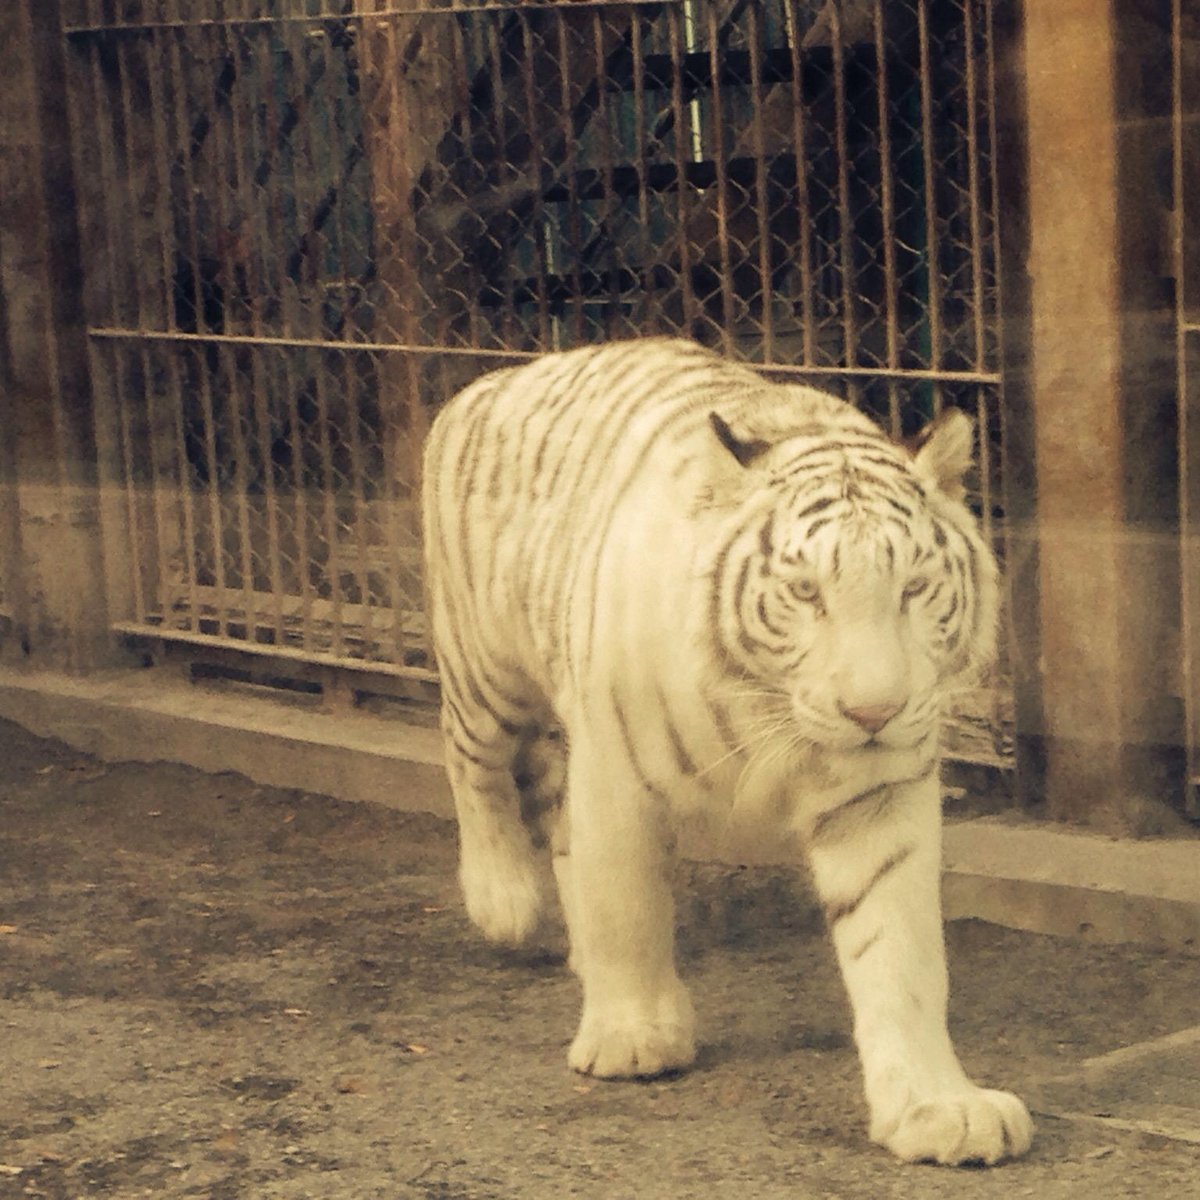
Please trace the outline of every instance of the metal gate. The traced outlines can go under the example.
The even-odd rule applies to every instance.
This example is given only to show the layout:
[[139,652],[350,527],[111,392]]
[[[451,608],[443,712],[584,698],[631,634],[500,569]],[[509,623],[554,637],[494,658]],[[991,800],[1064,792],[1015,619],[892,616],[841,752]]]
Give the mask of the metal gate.
[[[783,375],[804,377],[845,394],[906,434],[950,402],[978,416],[983,461],[974,498],[989,529],[999,522],[999,331],[991,0],[576,0],[570,3],[343,0],[64,1],[94,378],[107,422],[100,434],[107,478],[121,481],[104,499],[108,585],[119,631],[207,653],[258,656],[289,678],[324,669],[432,684],[422,618],[415,498],[422,436],[437,406],[481,371],[548,349],[654,332],[686,334]],[[1003,758],[1009,729],[1003,686],[980,694],[961,727],[968,757]]]

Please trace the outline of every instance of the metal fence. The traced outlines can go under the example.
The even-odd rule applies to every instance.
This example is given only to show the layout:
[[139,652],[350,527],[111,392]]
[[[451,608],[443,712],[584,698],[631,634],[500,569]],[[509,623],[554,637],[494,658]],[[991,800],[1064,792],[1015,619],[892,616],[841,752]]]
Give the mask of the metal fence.
[[[686,334],[782,375],[800,376],[843,393],[907,434],[949,402],[978,416],[983,459],[975,499],[988,527],[998,520],[1000,420],[991,0],[576,0],[572,3],[268,0],[76,0],[64,3],[94,376],[105,414],[100,450],[121,487],[104,502],[109,585],[120,630],[168,641],[425,682],[433,680],[421,613],[416,494],[422,436],[436,407],[482,370],[548,349],[653,332]],[[974,757],[1003,755],[1008,726],[1002,686],[976,705]]]

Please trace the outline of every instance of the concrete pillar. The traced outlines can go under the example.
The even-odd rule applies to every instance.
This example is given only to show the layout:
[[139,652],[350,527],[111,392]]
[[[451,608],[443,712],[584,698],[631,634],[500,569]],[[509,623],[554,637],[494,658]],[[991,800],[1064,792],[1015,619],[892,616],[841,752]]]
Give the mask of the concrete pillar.
[[58,0],[21,0],[0,8],[0,186],[0,313],[0,354],[4,357],[0,403],[0,500],[4,530],[0,545],[7,558],[5,576],[18,581],[9,598],[13,618],[5,642],[5,655],[78,670],[108,660],[109,653],[97,504],[98,486],[81,285],[79,242],[67,122],[63,53]]
[[1178,670],[1178,538],[1174,492],[1169,289],[1164,290],[1158,243],[1148,230],[1165,230],[1163,201],[1146,172],[1151,149],[1169,129],[1151,110],[1158,102],[1129,71],[1130,41],[1169,54],[1169,37],[1135,25],[1144,6],[1109,0],[1025,0],[1022,40],[1028,221],[1008,250],[1026,257],[1007,271],[1018,285],[1005,291],[1009,316],[1026,329],[1007,340],[1005,352],[1028,357],[1014,367],[1014,434],[1010,455],[1014,556],[1021,592],[1014,595],[1018,641],[1031,634],[1037,660],[1021,646],[1018,688],[1024,690],[1024,782],[1036,790],[1049,816],[1122,831],[1150,832],[1171,826],[1171,809],[1182,804]]

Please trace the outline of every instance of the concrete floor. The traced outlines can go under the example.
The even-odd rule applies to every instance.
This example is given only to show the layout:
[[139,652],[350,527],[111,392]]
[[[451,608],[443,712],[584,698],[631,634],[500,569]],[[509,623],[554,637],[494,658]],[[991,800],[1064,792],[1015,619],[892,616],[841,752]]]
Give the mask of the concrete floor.
[[578,989],[561,961],[561,931],[551,927],[531,952],[505,955],[482,945],[463,917],[454,880],[454,828],[443,820],[161,763],[109,764],[6,724],[0,726],[0,1037],[5,1079],[0,1095],[0,1199],[23,1197],[331,1197],[445,1200],[469,1198],[785,1196],[848,1199],[1035,1196],[1049,1200],[1200,1196],[1200,958],[1163,949],[1105,946],[960,920],[949,925],[954,1033],[967,1067],[982,1080],[1022,1092],[1037,1114],[1039,1137],[1026,1160],[989,1171],[904,1167],[867,1142],[845,1002],[823,932],[800,882],[780,869],[691,866],[681,874],[681,960],[699,1004],[702,1050],[696,1069],[672,1080],[605,1084],[573,1076],[563,1060],[577,1013]]

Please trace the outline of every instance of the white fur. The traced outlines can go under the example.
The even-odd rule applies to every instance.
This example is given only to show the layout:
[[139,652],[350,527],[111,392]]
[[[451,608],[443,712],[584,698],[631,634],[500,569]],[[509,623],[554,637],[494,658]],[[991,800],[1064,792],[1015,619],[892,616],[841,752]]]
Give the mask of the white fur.
[[[655,343],[553,356],[466,390],[435,424],[427,453],[424,505],[431,622],[443,676],[447,754],[461,827],[461,876],[468,912],[488,938],[516,944],[533,932],[539,905],[534,845],[519,805],[549,840],[584,1008],[568,1061],[576,1070],[602,1076],[652,1075],[693,1062],[695,1018],[674,961],[670,863],[675,829],[688,820],[764,828],[804,850],[826,912],[852,1006],[873,1138],[907,1160],[991,1162],[1026,1151],[1033,1127],[1019,1099],[972,1085],[961,1069],[946,1032],[946,979],[939,897],[940,811],[936,766],[938,721],[946,691],[992,655],[997,589],[994,564],[958,496],[970,457],[971,423],[948,416],[912,462],[842,402],[809,389],[771,385],[682,343]],[[566,785],[562,804],[536,804],[537,782],[513,783],[512,763],[530,759],[529,741],[553,726],[566,734]],[[811,494],[789,491],[790,464],[832,437],[846,440],[846,473],[836,452],[809,457],[832,465],[828,493],[840,518],[809,533]],[[864,453],[889,461],[913,513],[911,531],[898,534],[853,462]],[[937,618],[954,586],[974,622],[968,645],[942,645]],[[777,656],[739,642],[739,632],[765,615],[762,638],[782,627],[786,642]],[[941,551],[924,561],[935,525],[953,544],[953,579],[941,579]],[[895,711],[873,740],[850,713]],[[784,562],[793,549],[806,556],[803,569]],[[756,542],[780,557],[755,559]],[[741,579],[731,567],[753,561]]]

